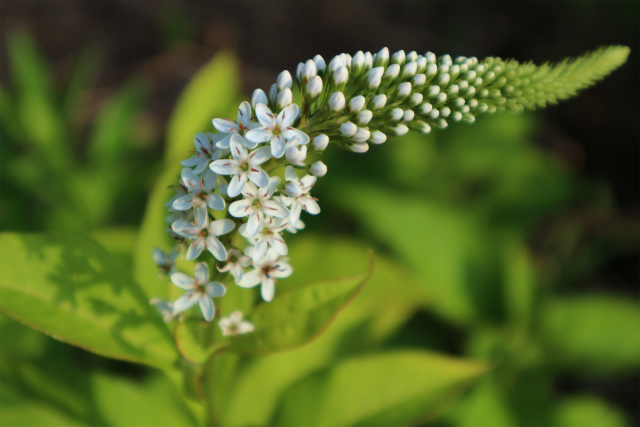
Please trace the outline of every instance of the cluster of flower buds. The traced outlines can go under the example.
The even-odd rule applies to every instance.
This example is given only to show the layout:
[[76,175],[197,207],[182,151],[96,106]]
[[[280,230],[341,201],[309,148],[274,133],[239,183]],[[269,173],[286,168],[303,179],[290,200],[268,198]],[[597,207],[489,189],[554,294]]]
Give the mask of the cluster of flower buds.
[[[211,298],[224,296],[226,282],[248,289],[260,284],[262,299],[271,302],[275,293],[276,280],[288,277],[293,271],[286,257],[288,250],[282,233],[295,233],[305,226],[300,219],[302,210],[314,215],[321,211],[317,201],[310,193],[317,179],[327,173],[326,165],[317,159],[330,142],[354,152],[366,152],[371,144],[383,144],[389,135],[402,135],[411,130],[428,133],[434,128],[445,128],[450,121],[473,122],[477,114],[507,109],[517,110],[549,101],[549,93],[536,93],[534,69],[493,57],[480,62],[475,58],[442,56],[438,58],[430,51],[422,55],[399,51],[391,55],[386,47],[375,54],[359,52],[352,56],[342,53],[327,63],[319,56],[298,65],[294,79],[288,71],[281,72],[267,94],[259,89],[253,92],[250,103],[245,101],[239,107],[236,121],[214,118],[213,127],[219,132],[195,135],[195,154],[185,161],[176,194],[168,203],[170,228],[176,239],[186,247],[186,260],[195,260],[209,252],[222,279],[209,283],[207,263],[198,263],[194,278],[174,270],[175,251],[170,256],[159,251],[154,256],[161,272],[169,275],[172,282],[188,292],[173,303],[153,302],[164,310],[165,318],[171,318],[198,303],[206,320],[211,321],[216,311]],[[292,102],[294,84],[303,96],[301,106]],[[237,232],[245,239],[239,244],[234,238]],[[248,331],[248,326],[236,330]]]

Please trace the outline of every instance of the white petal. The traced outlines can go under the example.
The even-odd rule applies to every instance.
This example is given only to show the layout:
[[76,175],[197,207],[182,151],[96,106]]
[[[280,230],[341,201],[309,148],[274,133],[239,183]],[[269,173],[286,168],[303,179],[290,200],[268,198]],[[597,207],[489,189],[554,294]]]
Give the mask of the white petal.
[[279,218],[283,219],[289,217],[290,213],[287,209],[278,203],[272,200],[263,200],[262,203],[262,210],[265,214]]
[[217,260],[222,261],[226,261],[227,257],[227,253],[225,248],[223,244],[215,237],[210,235],[206,239],[206,247]]
[[208,221],[208,217],[207,208],[206,204],[200,202],[195,205],[195,213],[194,220],[196,227],[202,228],[206,225]]
[[295,202],[296,203],[293,203],[290,209],[290,217],[289,221],[292,226],[296,227],[297,224],[299,220],[301,213],[301,206],[299,203]]
[[190,292],[184,294],[180,297],[174,302],[173,312],[174,314],[185,311],[195,305],[199,298],[197,294]]
[[253,261],[256,263],[260,262],[263,259],[267,252],[269,246],[268,245],[265,239],[260,239],[260,241],[254,247],[253,254]]
[[256,117],[263,127],[267,127],[272,128],[275,123],[275,116],[268,107],[264,104],[259,104],[255,106],[256,113]]
[[181,178],[186,187],[193,193],[196,193],[200,191],[201,187],[200,183],[201,179],[192,169],[187,168],[183,168],[181,172]]
[[280,112],[278,116],[278,121],[281,127],[285,128],[289,127],[298,116],[299,108],[297,104],[291,104]]
[[221,196],[217,194],[211,194],[207,196],[207,204],[211,209],[219,211],[224,210],[225,206],[225,203]]
[[275,280],[268,278],[266,278],[262,283],[261,290],[261,294],[264,301],[269,302],[273,299],[275,291]]
[[232,159],[222,159],[220,160],[216,160],[210,163],[209,168],[214,172],[223,175],[233,175],[237,173],[240,169],[237,161]]
[[280,236],[274,235],[271,241],[272,246],[276,253],[277,253],[282,256],[287,255],[288,251],[288,249],[286,243]]
[[284,137],[281,135],[275,135],[270,139],[271,151],[273,157],[278,158],[282,157],[284,154],[286,146]]
[[253,166],[257,166],[263,163],[271,158],[271,152],[270,148],[265,146],[255,150],[249,154],[249,163]]
[[199,164],[202,162],[202,158],[197,155],[195,155],[186,160],[182,160],[180,163],[182,166],[189,167],[189,168]]
[[210,297],[201,295],[198,299],[199,306],[203,316],[206,321],[211,321],[214,316],[214,307],[212,299]]
[[173,222],[171,227],[174,232],[184,237],[191,239],[195,237],[202,229],[192,223],[184,220],[177,220]]
[[171,275],[170,279],[173,284],[178,287],[187,290],[194,288],[195,284],[194,278],[191,277],[185,274],[180,272],[176,272]]
[[229,315],[228,319],[233,323],[240,323],[242,320],[242,312],[238,310],[236,310]]
[[252,204],[251,200],[243,199],[244,200],[239,200],[232,203],[229,207],[229,213],[233,216],[238,218],[243,217],[248,215],[252,212],[251,205]]
[[191,261],[189,260],[193,260],[198,257],[201,253],[205,246],[205,239],[203,238],[199,238],[195,240],[194,240],[189,247],[186,254],[186,260]]
[[273,134],[270,128],[257,128],[249,131],[244,135],[246,139],[256,143],[261,143],[267,141],[272,138]]
[[290,140],[295,139],[298,141],[298,145],[303,145],[307,144],[310,140],[309,136],[305,133],[304,132],[294,128],[288,128],[283,134],[283,135],[286,140]]
[[215,128],[222,133],[229,133],[233,130],[234,131],[238,131],[238,127],[236,123],[229,119],[216,118],[212,120],[212,123]]
[[211,282],[206,285],[205,290],[206,294],[213,298],[218,298],[222,297],[226,294],[226,290],[225,286],[218,282]]
[[247,181],[247,174],[244,172],[234,175],[229,184],[227,189],[227,193],[229,197],[236,197],[241,193],[244,188]]
[[190,209],[194,206],[194,201],[197,200],[195,195],[191,193],[186,194],[186,195],[179,197],[173,201],[171,207],[176,210],[183,211]]
[[238,123],[242,123],[244,126],[248,126],[250,122],[251,116],[251,107],[250,105],[247,101],[243,101],[240,105],[238,109],[237,121]]
[[219,219],[221,220],[216,220],[211,223],[208,228],[211,234],[215,236],[218,236],[229,233],[231,231],[235,228],[235,222],[229,219]]
[[239,286],[245,288],[249,288],[253,287],[257,285],[261,282],[262,273],[261,269],[255,269],[243,274],[243,278],[236,284]]
[[247,174],[248,178],[258,186],[261,187],[266,187],[269,183],[269,175],[262,169],[258,167],[251,167]]
[[204,284],[208,282],[209,276],[209,269],[206,263],[202,262],[200,262],[195,266],[195,270],[194,275],[196,281],[200,284]]
[[256,211],[250,215],[247,223],[246,232],[249,237],[254,237],[259,233],[262,228],[263,222],[263,218],[264,216],[261,211]]
[[318,204],[313,198],[309,197],[305,197],[303,202],[304,209],[310,214],[319,214],[320,212],[320,208]]
[[244,321],[246,322],[242,322],[237,325],[237,333],[240,334],[244,334],[249,333],[254,331],[254,326],[252,323],[248,322]]

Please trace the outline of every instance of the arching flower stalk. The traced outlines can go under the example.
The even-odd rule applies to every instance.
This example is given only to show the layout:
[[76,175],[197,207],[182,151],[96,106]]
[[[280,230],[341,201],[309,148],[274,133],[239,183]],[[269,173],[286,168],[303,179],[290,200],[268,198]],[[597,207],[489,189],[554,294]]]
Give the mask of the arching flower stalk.
[[[175,195],[169,204],[171,229],[187,248],[187,258],[215,264],[222,277],[215,292],[207,288],[205,275],[192,279],[174,270],[172,259],[157,252],[154,256],[162,272],[170,274],[173,283],[189,291],[174,303],[161,304],[153,300],[168,321],[198,301],[205,320],[210,321],[215,315],[211,297],[222,297],[224,285],[250,288],[260,284],[263,299],[270,302],[277,293],[277,279],[288,277],[293,271],[286,257],[285,233],[297,231],[303,227],[301,213],[320,214],[320,205],[312,193],[316,180],[327,173],[327,166],[318,158],[330,144],[358,153],[368,152],[370,145],[384,144],[388,136],[399,136],[413,130],[427,135],[435,129],[444,129],[452,122],[473,123],[478,116],[507,110],[515,112],[543,107],[573,96],[624,63],[629,50],[624,47],[608,47],[554,66],[546,64],[542,66],[490,57],[481,61],[476,58],[399,51],[391,55],[387,47],[376,53],[362,52],[337,55],[327,64],[320,55],[298,65],[294,79],[288,71],[281,72],[267,95],[261,88],[254,91],[250,101],[239,105],[237,121],[215,118],[212,125],[219,133],[197,134],[194,140],[197,154],[181,163],[185,167]],[[251,332],[251,324],[241,323],[242,313],[233,312],[233,321],[226,318],[221,326],[227,335],[233,335],[228,326],[234,322],[240,325],[235,333]],[[246,238],[244,248],[232,245],[235,232]],[[292,102],[294,85],[302,94],[301,106]],[[284,181],[273,174],[284,170]],[[197,266],[201,274],[206,268],[202,262]],[[224,234],[224,241],[216,238]]]

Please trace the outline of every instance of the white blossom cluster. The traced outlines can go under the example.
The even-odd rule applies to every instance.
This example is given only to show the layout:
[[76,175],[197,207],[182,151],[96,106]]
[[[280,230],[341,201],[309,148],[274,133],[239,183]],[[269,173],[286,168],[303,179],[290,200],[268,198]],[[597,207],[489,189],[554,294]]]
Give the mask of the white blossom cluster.
[[[331,142],[355,152],[366,152],[371,144],[383,144],[389,135],[402,135],[413,129],[427,134],[434,127],[445,128],[450,120],[473,122],[477,113],[495,111],[505,100],[500,88],[505,84],[497,76],[503,71],[499,62],[478,63],[476,58],[442,56],[438,58],[430,51],[422,55],[400,51],[391,55],[386,47],[375,54],[359,52],[353,56],[342,54],[335,57],[327,64],[320,55],[298,65],[294,80],[288,71],[281,72],[268,94],[257,88],[249,102],[244,101],[238,108],[237,120],[215,118],[212,122],[217,133],[197,134],[194,139],[196,149],[192,157],[182,162],[183,168],[175,196],[168,203],[170,228],[175,237],[186,246],[186,260],[196,260],[208,251],[215,261],[220,277],[228,273],[238,287],[249,288],[260,285],[262,298],[270,302],[274,297],[276,280],[290,276],[293,270],[286,257],[288,250],[283,234],[296,232],[304,227],[300,218],[302,210],[316,215],[321,211],[317,201],[310,193],[318,177],[326,175],[327,167],[316,159]],[[168,274],[173,284],[185,290],[185,294],[172,303],[153,302],[169,320],[198,303],[206,321],[211,321],[216,312],[211,298],[223,297],[229,279],[209,282],[209,271],[205,262],[198,264],[193,278],[175,270],[174,263],[176,252],[168,255],[158,249],[153,256],[162,273]],[[292,103],[294,83],[302,94],[302,106]],[[247,247],[233,246],[235,232],[244,237]]]

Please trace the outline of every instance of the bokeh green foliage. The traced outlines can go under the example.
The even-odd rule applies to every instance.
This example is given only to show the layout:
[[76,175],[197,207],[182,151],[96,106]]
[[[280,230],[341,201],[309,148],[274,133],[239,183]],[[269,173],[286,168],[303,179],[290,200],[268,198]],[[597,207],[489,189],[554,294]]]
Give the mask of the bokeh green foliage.
[[[608,259],[629,247],[628,239],[608,236],[607,245],[578,240],[585,215],[610,215],[612,207],[606,187],[581,180],[569,168],[533,143],[539,116],[504,114],[480,119],[474,126],[456,125],[430,136],[410,135],[394,139],[362,156],[330,147],[322,158],[330,172],[313,187],[324,211],[318,217],[304,216],[308,230],[289,237],[293,276],[277,284],[277,295],[296,295],[314,282],[334,284],[339,301],[353,301],[316,311],[326,324],[326,313],[340,312],[330,326],[308,344],[293,348],[290,341],[257,357],[247,354],[241,341],[232,342],[226,351],[210,357],[206,349],[195,349],[190,324],[172,338],[145,302],[152,297],[176,297],[176,290],[158,278],[150,253],[154,245],[169,249],[164,205],[183,159],[193,147],[193,133],[211,130],[211,117],[234,117],[239,100],[238,62],[231,53],[219,54],[197,74],[184,91],[169,122],[167,147],[161,173],[150,195],[139,234],[132,235],[133,219],[114,225],[113,206],[122,194],[145,191],[144,181],[110,175],[115,166],[132,156],[126,135],[143,102],[126,87],[101,116],[80,162],[70,138],[60,136],[73,130],[74,101],[55,101],[43,61],[25,34],[15,34],[10,42],[11,66],[21,72],[10,92],[2,90],[2,129],[11,137],[2,152],[36,173],[19,176],[24,167],[2,171],[3,184],[14,183],[44,205],[57,196],[48,211],[66,219],[38,222],[37,230],[80,230],[94,240],[61,235],[33,236],[2,235],[2,269],[13,273],[2,280],[2,299],[25,300],[17,304],[30,312],[1,311],[66,341],[107,333],[90,351],[155,367],[134,380],[105,369],[102,359],[90,359],[90,370],[73,363],[74,349],[7,318],[0,318],[4,349],[0,357],[0,425],[141,425],[201,425],[205,418],[230,426],[285,425],[372,425],[529,426],[626,425],[626,413],[594,393],[568,393],[555,390],[556,378],[618,378],[639,372],[640,351],[637,333],[640,317],[637,302],[609,293],[581,293],[574,284]],[[15,203],[17,194],[3,195],[3,229],[22,230],[33,223],[17,219],[34,214],[23,204]],[[241,307],[249,315],[271,310],[270,305],[257,305],[248,292],[231,287],[222,304],[222,315]],[[371,247],[376,265],[366,285],[344,279],[369,271]],[[49,132],[26,126],[27,118],[37,113]],[[72,329],[46,321],[76,314]],[[58,174],[48,187],[41,188],[44,171]],[[87,80],[77,76],[71,92],[86,89]],[[178,362],[174,340],[183,356],[205,364]],[[78,200],[64,204],[57,199],[66,194]],[[89,194],[76,190],[81,181]],[[194,263],[180,264],[189,273]],[[156,171],[157,163],[141,166]],[[214,341],[220,335],[213,323]]]

